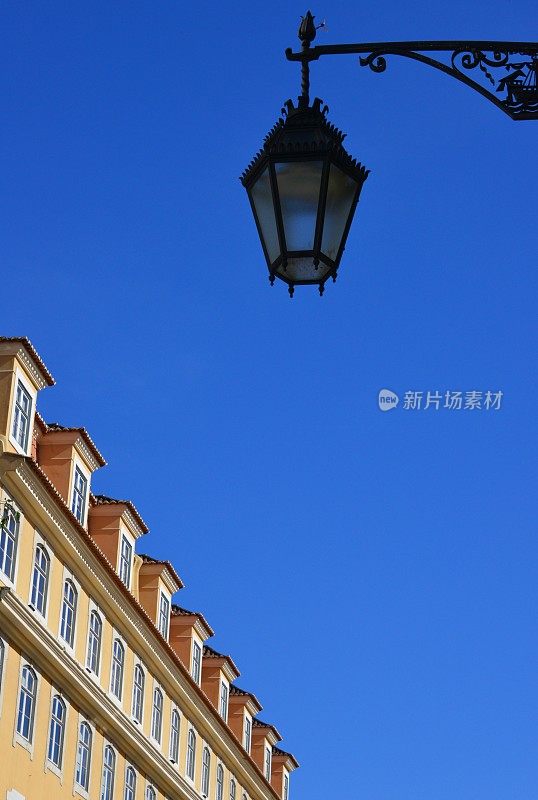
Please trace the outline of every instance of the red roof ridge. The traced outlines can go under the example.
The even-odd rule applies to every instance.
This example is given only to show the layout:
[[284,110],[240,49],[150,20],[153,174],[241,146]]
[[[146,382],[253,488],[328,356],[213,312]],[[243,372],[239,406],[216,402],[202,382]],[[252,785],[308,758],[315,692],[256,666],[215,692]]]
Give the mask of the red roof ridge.
[[123,504],[127,506],[137,521],[145,534],[150,530],[147,525],[139,513],[132,501],[125,499],[116,499],[105,495],[92,493],[90,497],[91,501],[96,505],[104,505]]
[[79,432],[85,439],[101,467],[106,466],[107,462],[106,461],[91,438],[88,432],[84,427],[70,426],[65,426],[55,422],[45,423],[47,428],[47,432],[50,431]]

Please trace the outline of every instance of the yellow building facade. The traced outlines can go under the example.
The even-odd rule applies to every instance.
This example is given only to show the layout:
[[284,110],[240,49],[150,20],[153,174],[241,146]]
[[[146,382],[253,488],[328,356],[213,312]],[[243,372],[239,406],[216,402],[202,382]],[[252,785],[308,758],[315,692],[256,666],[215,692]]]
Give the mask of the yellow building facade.
[[213,632],[203,615],[175,604],[174,595],[183,585],[172,564],[141,553],[140,541],[148,529],[133,503],[91,493],[92,474],[106,463],[85,429],[44,422],[36,409],[38,393],[55,381],[27,338],[0,338],[0,800],[35,800],[72,797],[87,800],[289,800],[290,775],[298,765],[294,757],[277,746],[281,738],[276,728],[258,718],[261,706],[256,697],[235,683],[240,674],[233,660],[206,644]]

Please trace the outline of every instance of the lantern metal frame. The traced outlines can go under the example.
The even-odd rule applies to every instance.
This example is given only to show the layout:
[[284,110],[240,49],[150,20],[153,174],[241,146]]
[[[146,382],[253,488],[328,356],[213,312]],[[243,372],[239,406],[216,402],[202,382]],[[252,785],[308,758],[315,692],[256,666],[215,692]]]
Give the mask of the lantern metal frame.
[[[281,110],[282,115],[266,137],[263,146],[240,178],[246,189],[269,271],[271,286],[277,277],[287,283],[290,296],[294,296],[294,285],[317,285],[322,295],[325,283],[329,278],[336,280],[337,272],[363,184],[369,172],[363,165],[351,158],[342,145],[345,135],[325,119],[329,108],[317,97],[310,106],[300,100],[296,107],[290,99]],[[288,245],[276,169],[277,164],[322,162],[316,219],[311,249],[292,249]],[[347,212],[347,216],[335,256],[331,258],[323,249],[323,238],[330,172],[332,164],[355,183],[354,193]],[[268,170],[275,222],[279,246],[279,255],[272,260],[268,251],[263,227],[253,195],[253,189],[265,171]],[[320,274],[307,279],[295,278],[286,272],[291,259],[312,258],[315,272],[323,264]]]

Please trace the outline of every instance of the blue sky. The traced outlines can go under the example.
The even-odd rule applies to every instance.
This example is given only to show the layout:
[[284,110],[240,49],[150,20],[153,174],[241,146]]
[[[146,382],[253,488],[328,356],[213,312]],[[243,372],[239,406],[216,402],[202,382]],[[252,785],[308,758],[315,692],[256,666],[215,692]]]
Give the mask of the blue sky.
[[[467,87],[419,64],[393,58],[382,76],[358,68],[355,57],[323,59],[312,67],[312,92],[330,105],[330,120],[347,132],[348,150],[370,168],[336,285],[320,299],[314,289],[299,288],[292,302],[281,282],[270,288],[246,196],[238,179],[287,99],[299,91],[299,68],[283,58],[306,8],[280,0],[223,6],[163,2],[69,3],[5,2],[0,29],[3,335],[29,335],[59,383],[40,398],[46,420],[86,426],[110,464],[95,477],[94,490],[133,500],[151,528],[143,549],[173,561],[186,584],[177,601],[204,612],[217,632],[213,646],[231,654],[243,673],[239,684],[255,692],[302,766],[292,781],[292,798],[358,797],[373,800],[527,800],[536,797],[537,642],[536,449],[536,191],[538,122],[514,122]],[[388,1],[379,6],[342,2],[311,9],[330,26],[318,42],[467,38],[535,39],[535,3]],[[377,410],[378,390],[503,390],[502,408],[497,411]]]

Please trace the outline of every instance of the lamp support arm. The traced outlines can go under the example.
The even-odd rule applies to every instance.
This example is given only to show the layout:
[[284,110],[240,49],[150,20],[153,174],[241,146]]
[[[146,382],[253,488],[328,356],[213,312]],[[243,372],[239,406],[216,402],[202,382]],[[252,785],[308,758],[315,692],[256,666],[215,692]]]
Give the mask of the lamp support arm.
[[[360,65],[369,67],[373,72],[380,73],[385,71],[387,66],[386,56],[402,56],[431,66],[457,79],[481,94],[514,120],[538,119],[538,42],[526,42],[455,40],[359,43],[309,46],[316,34],[312,15],[308,11],[298,32],[303,46],[300,52],[294,52],[289,47],[285,52],[288,61],[301,61],[302,75],[302,100],[308,104],[309,74],[309,63],[327,55],[360,55]],[[426,53],[446,54],[445,61],[432,57]],[[482,83],[472,77],[469,73],[481,78]]]

